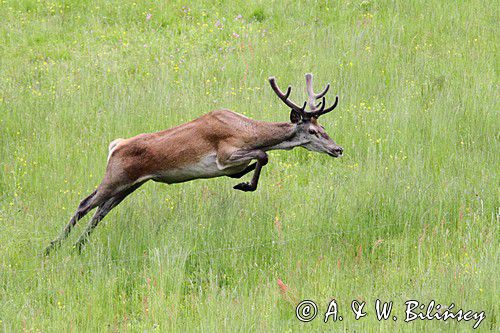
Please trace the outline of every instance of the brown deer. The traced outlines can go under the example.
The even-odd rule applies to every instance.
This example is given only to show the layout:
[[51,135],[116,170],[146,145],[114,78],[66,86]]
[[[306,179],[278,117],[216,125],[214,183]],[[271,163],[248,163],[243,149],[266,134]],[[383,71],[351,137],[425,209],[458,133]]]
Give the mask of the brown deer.
[[[74,215],[57,238],[52,241],[45,251],[46,255],[67,237],[74,225],[90,211],[97,207],[97,211],[76,244],[77,248],[81,249],[91,232],[106,215],[111,210],[142,185],[149,180],[170,184],[188,181],[195,179],[224,176],[239,178],[255,169],[251,182],[238,183],[233,189],[244,191],[256,191],[262,167],[268,163],[267,150],[290,149],[300,146],[312,151],[325,153],[333,157],[342,156],[343,149],[332,140],[318,122],[319,117],[331,111],[338,105],[338,95],[332,106],[326,108],[325,95],[329,89],[329,83],[320,94],[314,93],[312,84],[313,74],[306,74],[306,84],[308,99],[301,107],[290,100],[291,86],[284,94],[278,87],[274,77],[269,78],[270,85],[279,98],[291,109],[290,122],[266,122],[254,120],[229,110],[215,110],[192,121],[170,129],[154,133],[143,134],[127,139],[117,139],[110,143],[106,172],[102,181],[94,192],[81,201]],[[308,104],[310,111],[305,111]],[[318,99],[322,100],[316,105]]]

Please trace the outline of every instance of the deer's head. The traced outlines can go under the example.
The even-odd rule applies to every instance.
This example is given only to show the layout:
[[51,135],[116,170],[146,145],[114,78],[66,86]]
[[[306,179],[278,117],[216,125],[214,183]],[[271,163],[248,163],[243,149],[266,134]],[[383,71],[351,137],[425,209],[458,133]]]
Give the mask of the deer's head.
[[[296,104],[289,99],[291,92],[291,86],[288,87],[286,93],[282,92],[277,85],[274,77],[268,78],[273,90],[286,105],[291,108],[290,121],[297,125],[297,139],[301,141],[301,146],[311,151],[325,153],[333,157],[338,157],[342,156],[343,148],[336,144],[325,131],[324,127],[319,124],[318,119],[321,116],[333,110],[338,105],[338,96],[336,96],[334,104],[326,109],[326,101],[325,96],[330,87],[329,83],[322,92],[317,94],[313,90],[312,82],[313,76],[309,73],[305,75],[306,79],[306,86],[308,98],[301,107]],[[306,111],[306,106],[309,106],[310,111]],[[317,105],[315,101],[322,99]]]

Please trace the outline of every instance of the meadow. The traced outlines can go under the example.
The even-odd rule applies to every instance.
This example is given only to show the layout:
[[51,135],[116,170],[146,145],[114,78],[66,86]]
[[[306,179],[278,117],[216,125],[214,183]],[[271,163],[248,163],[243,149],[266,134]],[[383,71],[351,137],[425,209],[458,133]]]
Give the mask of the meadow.
[[[260,331],[265,332],[329,331],[374,332],[471,332],[474,322],[422,320],[404,323],[404,301],[412,299],[486,313],[477,331],[498,331],[499,183],[498,5],[493,1],[199,1],[102,1],[4,0],[0,2],[0,330],[7,332],[115,331],[120,332]],[[228,108],[252,118],[269,121],[288,121],[289,111],[270,89],[267,78],[275,75],[280,86],[293,85],[293,100],[305,100],[304,73],[314,72],[317,90],[328,82],[340,99],[337,109],[320,119],[330,136],[344,148],[344,157],[337,159],[299,149],[271,152],[256,192],[246,193],[231,189],[239,180],[224,178],[201,180],[170,186],[149,182],[128,198],[102,221],[80,255],[72,246],[90,218],[82,220],[62,247],[47,257],[40,254],[71,217],[81,199],[94,190],[104,174],[108,144],[115,138],[162,130],[190,120],[217,108]],[[304,324],[295,317],[295,306],[303,299],[315,300],[320,310],[317,319]],[[393,301],[397,321],[375,319],[374,300]],[[324,323],[322,316],[332,298],[336,300],[344,320]],[[351,300],[367,301],[367,316],[354,321]]]

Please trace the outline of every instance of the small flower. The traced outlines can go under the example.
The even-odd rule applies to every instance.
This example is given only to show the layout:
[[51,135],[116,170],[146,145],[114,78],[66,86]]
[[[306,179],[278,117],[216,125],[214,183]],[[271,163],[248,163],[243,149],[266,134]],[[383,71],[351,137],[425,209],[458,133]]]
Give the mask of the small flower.
[[235,38],[239,38],[240,36],[240,35],[234,32],[233,31],[232,36]]
[[219,20],[217,20],[215,24],[215,27],[221,30],[223,29],[223,25],[221,21]]
[[149,12],[146,16],[146,20],[150,20],[152,18],[152,14],[150,13]]
[[238,14],[235,18],[235,20],[241,20],[243,18],[241,14]]

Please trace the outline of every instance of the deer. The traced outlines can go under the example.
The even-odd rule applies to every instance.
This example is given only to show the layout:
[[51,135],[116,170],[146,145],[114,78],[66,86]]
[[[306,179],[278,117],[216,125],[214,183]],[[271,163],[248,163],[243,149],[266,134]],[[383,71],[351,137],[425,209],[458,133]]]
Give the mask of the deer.
[[141,134],[127,139],[116,139],[109,144],[106,170],[102,181],[93,192],[81,201],[73,215],[58,237],[51,241],[44,253],[49,254],[51,250],[61,245],[62,241],[67,238],[76,223],[96,207],[98,208],[74,246],[80,251],[97,225],[108,213],[128,196],[149,180],[169,184],[186,182],[196,179],[211,178],[225,176],[238,179],[254,170],[251,181],[239,183],[232,188],[240,191],[251,192],[256,190],[262,169],[268,162],[268,150],[289,150],[299,146],[314,152],[325,153],[332,157],[341,157],[344,149],[335,143],[318,122],[318,118],[334,110],[338,103],[338,95],[333,104],[327,108],[325,96],[330,87],[328,83],[321,93],[315,93],[313,89],[313,74],[305,74],[308,99],[300,106],[290,100],[291,86],[284,92],[278,87],[275,77],[270,77],[269,82],[272,89],[282,102],[290,109],[290,122],[266,122],[252,119],[227,109],[216,110],[184,124],[158,132]]

